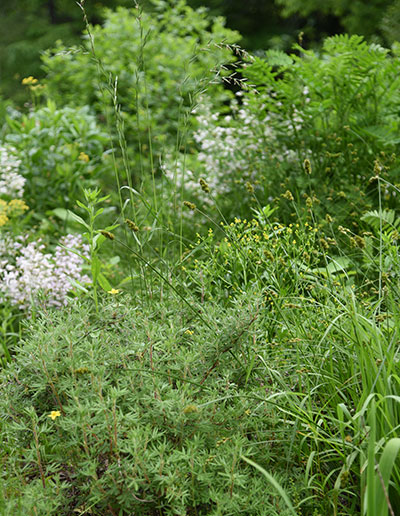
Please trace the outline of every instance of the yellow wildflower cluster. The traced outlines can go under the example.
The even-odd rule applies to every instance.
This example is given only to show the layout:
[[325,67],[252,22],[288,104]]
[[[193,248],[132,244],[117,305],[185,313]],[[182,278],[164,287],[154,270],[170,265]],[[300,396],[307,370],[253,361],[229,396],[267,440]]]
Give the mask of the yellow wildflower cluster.
[[4,201],[0,199],[0,227],[4,226],[9,220],[8,216],[7,215],[7,203]]
[[78,157],[79,160],[86,163],[89,162],[89,157],[86,153],[82,152],[81,152]]
[[0,199],[0,227],[4,226],[9,222],[10,218],[14,218],[19,216],[23,214],[29,208],[23,200],[18,199],[14,199],[8,202],[4,200]]
[[22,85],[27,86],[28,86],[30,90],[34,92],[37,91],[43,90],[46,86],[39,84],[39,83],[38,79],[37,79],[32,76],[28,76],[30,77],[23,78],[22,81]]
[[28,76],[30,77],[23,78],[22,81],[22,85],[24,85],[29,86],[34,85],[38,83],[38,80],[32,76]]

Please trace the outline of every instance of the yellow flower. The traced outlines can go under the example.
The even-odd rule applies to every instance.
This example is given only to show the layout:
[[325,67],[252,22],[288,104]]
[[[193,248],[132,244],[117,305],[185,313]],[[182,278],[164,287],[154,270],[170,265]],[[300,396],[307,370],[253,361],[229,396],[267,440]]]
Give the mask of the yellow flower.
[[51,413],[47,416],[49,417],[53,420],[57,419],[56,418],[61,416],[61,412],[57,410],[58,411],[51,411]]
[[86,164],[89,160],[89,156],[86,153],[82,152],[79,155],[78,159],[81,161],[86,162]]
[[0,227],[6,225],[9,220],[7,216],[3,213],[0,213]]
[[113,288],[109,291],[108,292],[109,294],[114,295],[118,294],[120,291],[119,289],[115,289]]
[[18,199],[13,199],[8,203],[7,210],[7,214],[13,216],[23,215],[24,211],[29,210],[29,208],[27,204],[22,200]]
[[22,85],[33,85],[38,83],[38,80],[32,76],[30,76],[23,79],[22,80]]
[[0,227],[5,225],[9,220],[8,216],[7,215],[7,206],[8,208],[7,202],[1,199],[0,200]]

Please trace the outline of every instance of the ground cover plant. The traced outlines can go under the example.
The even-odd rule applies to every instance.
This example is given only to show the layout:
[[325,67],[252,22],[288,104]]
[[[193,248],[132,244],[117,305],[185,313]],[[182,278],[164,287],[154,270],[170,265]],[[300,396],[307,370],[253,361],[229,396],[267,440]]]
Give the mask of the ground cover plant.
[[43,56],[46,79],[24,78],[32,103],[22,111],[4,102],[0,148],[0,354],[1,513],[7,515],[266,515],[395,516],[400,508],[399,231],[399,139],[398,48],[387,49],[356,36],[339,35],[326,40],[319,52],[295,46],[291,54],[273,51],[253,56],[234,45],[238,35],[225,28],[223,19],[208,19],[204,11],[153,0],[151,17],[141,6],[107,13],[104,27],[86,27],[87,39],[82,49],[59,46]]

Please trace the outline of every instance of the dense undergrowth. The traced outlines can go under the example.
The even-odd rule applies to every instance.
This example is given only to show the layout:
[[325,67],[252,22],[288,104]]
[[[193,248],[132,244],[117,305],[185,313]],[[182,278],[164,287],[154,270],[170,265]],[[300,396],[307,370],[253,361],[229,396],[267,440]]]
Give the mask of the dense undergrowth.
[[82,49],[57,46],[43,56],[46,81],[25,78],[33,102],[24,112],[5,103],[0,150],[0,263],[1,365],[0,378],[2,490],[0,496],[1,514],[186,515],[396,515],[400,507],[399,428],[399,217],[399,55],[397,43],[390,50],[346,34],[329,38],[317,53],[296,46],[291,55],[269,51],[263,56],[252,56],[235,46],[238,35],[224,28],[222,19],[211,21],[182,2],[173,10],[157,1],[158,14],[151,17],[139,8],[109,13],[104,27],[88,28]]

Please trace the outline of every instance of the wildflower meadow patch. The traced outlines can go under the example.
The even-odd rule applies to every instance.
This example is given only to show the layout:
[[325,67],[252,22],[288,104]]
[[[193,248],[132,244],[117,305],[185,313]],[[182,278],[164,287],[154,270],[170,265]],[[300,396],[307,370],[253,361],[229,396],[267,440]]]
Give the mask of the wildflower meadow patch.
[[238,46],[239,34],[225,26],[225,21],[185,3],[151,0],[143,5],[106,12],[103,26],[90,26],[83,2],[79,2],[86,31],[82,47],[59,41],[42,56],[45,77],[19,77],[30,99],[24,106],[0,100],[0,429],[2,435],[0,513],[6,515],[184,516],[273,515],[395,516],[400,506],[399,257],[399,45],[389,48],[356,35],[343,34],[326,38],[319,48],[308,49],[301,36],[290,52],[269,48],[253,54]]

